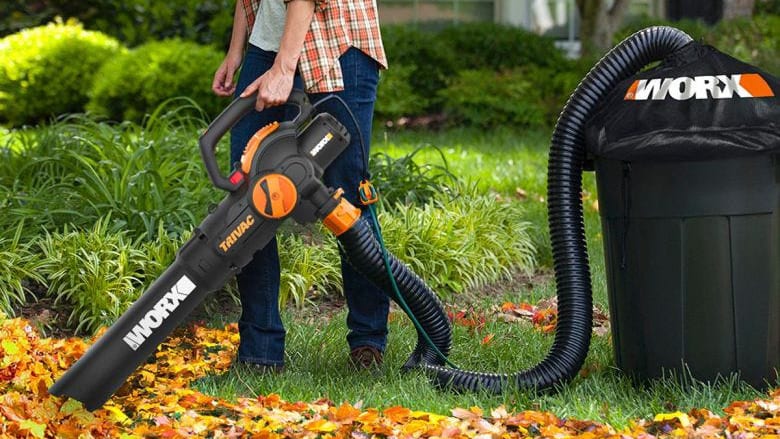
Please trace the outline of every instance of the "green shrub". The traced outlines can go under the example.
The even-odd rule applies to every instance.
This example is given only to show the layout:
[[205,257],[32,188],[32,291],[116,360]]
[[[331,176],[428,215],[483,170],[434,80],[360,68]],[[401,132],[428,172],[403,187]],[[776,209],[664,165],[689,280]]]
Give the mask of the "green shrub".
[[159,42],[148,43],[132,50],[105,63],[98,73],[97,78],[92,89],[88,110],[115,120],[130,120],[139,121],[148,113],[170,98],[184,96],[190,98],[210,116],[215,116],[228,102],[214,95],[211,89],[213,75],[223,59],[223,54],[213,48],[179,40],[168,40]]
[[633,21],[616,33],[614,40],[616,44],[624,38],[641,29],[653,25],[667,25],[683,30],[697,40],[715,47],[719,50],[743,61],[757,66],[775,74],[780,74],[780,61],[776,55],[780,50],[780,15],[761,14],[754,17],[720,21],[714,26],[709,26],[702,21],[684,20],[675,22],[646,17]]
[[553,68],[564,68],[569,64],[562,52],[556,48],[552,39],[534,34],[521,28],[486,22],[476,22],[474,23],[465,23],[443,29],[437,36],[439,40],[444,42],[452,48],[453,53],[457,54],[455,67],[457,70],[478,68],[496,71],[531,65]]
[[85,27],[109,34],[132,46],[156,39],[179,37],[205,44],[225,45],[229,40],[236,1],[230,0],[169,0],[164,2],[151,0],[126,0],[119,2],[100,0],[40,0],[32,2],[25,0],[4,0],[0,5],[0,36],[18,31],[23,28],[40,25],[59,17],[74,18],[84,23]]
[[499,73],[488,70],[463,70],[458,73],[446,89],[439,92],[445,101],[445,111],[455,123],[489,127],[500,125],[510,125],[518,128],[544,126],[545,122],[545,114],[541,106],[542,95],[531,78],[525,72],[518,70]]
[[[452,193],[460,183],[455,175],[449,171],[443,152],[433,145],[424,145],[401,157],[395,159],[386,153],[380,152],[372,155],[370,166],[372,173],[372,180],[380,195],[380,199],[385,207],[390,208],[399,203],[406,204],[417,204],[421,205],[433,200],[443,193]],[[441,160],[441,164],[419,163],[414,160],[415,156],[420,152],[429,148],[437,151]]]
[[524,212],[520,203],[498,203],[493,196],[470,194],[450,199],[440,199],[424,206],[398,205],[392,212],[380,211],[379,218],[387,248],[414,271],[438,294],[445,296],[481,286],[510,276],[513,270],[521,270],[529,273],[535,268],[534,251],[530,235],[531,227],[524,219]]
[[40,272],[49,285],[48,295],[54,297],[54,305],[70,312],[66,323],[80,333],[93,333],[100,327],[112,324],[142,293],[145,253],[123,233],[109,232],[109,219],[105,218],[98,221],[90,231],[67,231],[60,233],[47,233],[38,243],[44,259]]
[[559,71],[555,69],[531,67],[515,71],[515,74],[507,77],[511,80],[518,80],[518,76],[525,80],[533,82],[533,86],[539,96],[537,103],[539,109],[542,113],[547,126],[554,126],[565,104],[593,63],[587,64],[583,62],[578,62],[569,70]]
[[[441,99],[436,93],[446,86],[447,78],[455,72],[456,58],[457,54],[453,53],[452,46],[433,33],[421,31],[403,25],[395,25],[382,27],[383,41],[390,67],[389,72],[397,66],[414,66],[414,71],[408,73],[408,83],[414,93],[422,97],[428,111],[437,111],[441,106]],[[405,79],[399,76],[398,81]]]
[[[205,217],[208,205],[222,195],[211,186],[205,176],[197,149],[197,134],[203,127],[203,123],[186,118],[186,111],[173,111],[166,113],[162,110],[147,120],[144,126],[127,123],[116,125],[100,123],[83,116],[69,118],[53,125],[19,132],[16,138],[23,145],[0,164],[0,186],[4,185],[12,191],[3,217],[16,221],[23,217],[31,221],[26,229],[35,234],[40,230],[60,230],[68,224],[86,228],[102,217],[111,215],[111,230],[126,230],[134,238],[156,239],[159,224],[164,224],[166,233],[176,235],[198,223]],[[227,155],[227,148],[220,148],[221,156]]]
[[278,242],[281,272],[279,299],[282,307],[291,299],[299,308],[314,296],[342,290],[340,261],[335,240],[331,234],[324,235],[323,243],[308,243],[299,233],[279,233]]
[[[446,296],[458,293],[506,278],[517,270],[529,273],[536,269],[535,252],[530,235],[531,225],[524,221],[525,212],[519,203],[496,203],[495,198],[471,193],[455,198],[440,196],[425,205],[398,204],[392,211],[380,210],[378,214],[384,239],[389,251],[421,277],[436,293]],[[279,234],[280,263],[282,271],[280,297],[281,304],[291,299],[299,306],[309,300],[314,293],[341,291],[341,270],[335,240],[331,234],[315,233],[322,238],[313,242],[299,233],[287,233]]]
[[45,26],[24,30],[0,40],[0,119],[15,125],[40,121],[50,117],[66,113],[83,111],[95,74],[104,61],[116,55],[121,55],[123,50],[117,41],[101,33],[84,30],[80,24],[71,23],[51,23]]
[[780,15],[780,0],[757,0],[754,11],[754,16],[766,14]]
[[0,312],[10,316],[14,316],[14,307],[27,303],[27,294],[30,294],[29,282],[36,282],[43,285],[44,281],[38,271],[41,265],[38,258],[31,250],[31,245],[21,243],[21,232],[25,224],[21,223],[17,227],[14,235],[11,239],[0,238]]
[[380,120],[395,120],[404,116],[413,116],[423,114],[430,105],[429,99],[416,90],[412,84],[412,80],[416,77],[418,66],[399,64],[394,64],[387,70],[381,72],[380,80],[378,85],[375,109],[375,119]]
[[163,273],[174,261],[178,251],[188,239],[191,232],[186,232],[182,231],[174,235],[168,232],[165,224],[160,223],[154,238],[147,240],[140,245],[141,249],[144,253],[144,257],[145,263],[143,269],[143,289],[145,290],[156,280],[160,277]]
[[737,19],[718,23],[709,35],[708,40],[718,49],[745,62],[753,64],[775,75],[780,75],[780,60],[777,55],[780,51],[780,15],[762,15],[746,19]]

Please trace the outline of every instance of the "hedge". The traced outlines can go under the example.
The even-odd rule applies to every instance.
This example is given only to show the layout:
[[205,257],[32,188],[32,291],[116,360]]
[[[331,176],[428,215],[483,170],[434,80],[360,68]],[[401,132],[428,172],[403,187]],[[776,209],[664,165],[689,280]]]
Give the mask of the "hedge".
[[117,120],[132,120],[139,121],[160,104],[168,99],[183,96],[189,97],[209,115],[214,117],[229,102],[214,95],[210,88],[214,73],[225,55],[211,47],[175,39],[144,44],[105,63],[99,71],[91,92],[91,98],[87,107],[89,111]]
[[124,50],[116,40],[98,32],[84,30],[81,24],[56,22],[43,26],[24,30],[0,40],[0,120],[15,125],[40,122],[50,117],[66,113],[83,111],[94,76],[104,61],[115,56],[122,56]]

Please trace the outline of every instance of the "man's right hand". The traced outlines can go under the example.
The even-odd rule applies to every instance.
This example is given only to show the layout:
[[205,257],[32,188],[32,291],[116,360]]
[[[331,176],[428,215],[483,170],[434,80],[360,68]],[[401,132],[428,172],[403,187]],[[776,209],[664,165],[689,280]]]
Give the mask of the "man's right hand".
[[218,96],[229,97],[235,93],[236,85],[234,81],[234,77],[241,64],[242,56],[228,53],[220,66],[215,73],[212,85],[213,92]]

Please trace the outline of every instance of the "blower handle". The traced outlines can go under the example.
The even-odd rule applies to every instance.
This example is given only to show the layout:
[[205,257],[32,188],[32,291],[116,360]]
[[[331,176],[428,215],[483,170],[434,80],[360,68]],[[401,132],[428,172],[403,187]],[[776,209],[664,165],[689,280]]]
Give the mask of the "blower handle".
[[[233,193],[241,186],[243,179],[238,180],[234,183],[230,178],[221,174],[216,156],[216,148],[219,141],[224,134],[244,116],[254,108],[257,96],[256,92],[251,95],[233,100],[210,124],[199,139],[200,152],[208,175],[214,186]],[[311,115],[313,109],[305,93],[298,89],[293,89],[285,105],[293,105],[299,107],[299,114],[295,117],[294,122],[307,118]]]

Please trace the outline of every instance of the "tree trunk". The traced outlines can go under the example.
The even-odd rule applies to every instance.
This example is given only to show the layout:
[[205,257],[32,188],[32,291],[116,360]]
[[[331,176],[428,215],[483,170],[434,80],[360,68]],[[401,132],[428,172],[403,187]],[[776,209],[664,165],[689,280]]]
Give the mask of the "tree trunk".
[[627,8],[630,0],[613,0],[610,8],[608,0],[577,0],[576,4],[580,15],[580,40],[582,44],[582,56],[601,55],[611,48],[613,35],[622,23]]

